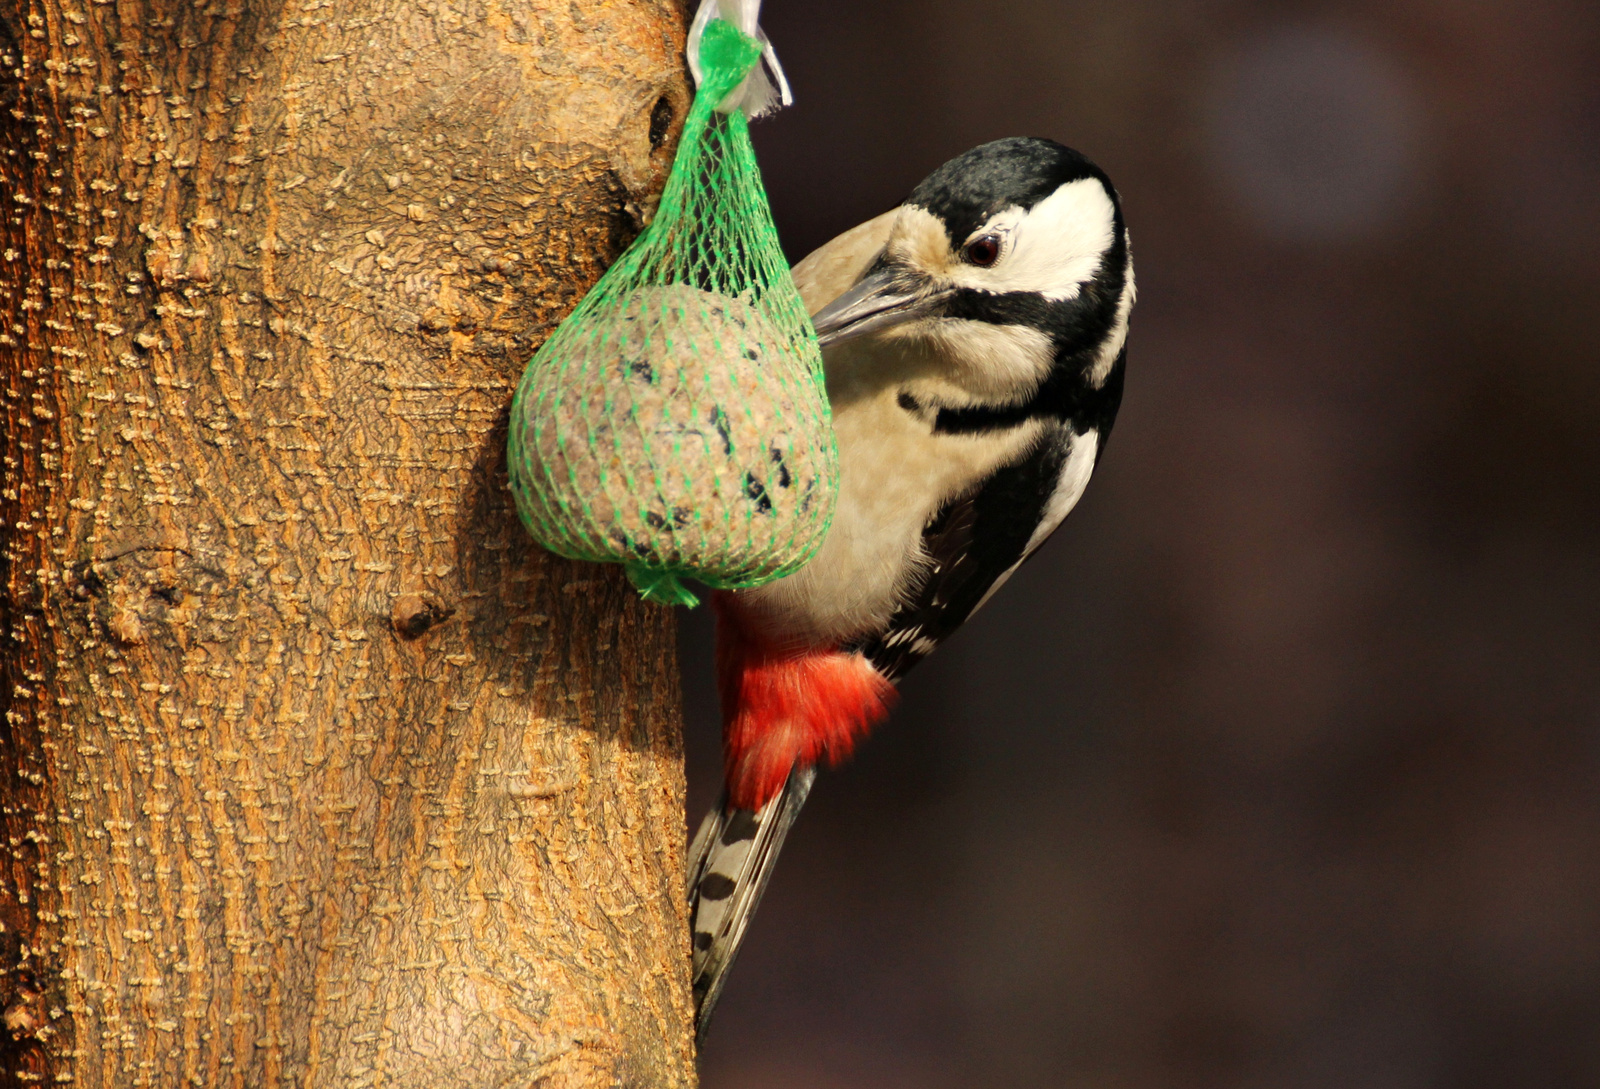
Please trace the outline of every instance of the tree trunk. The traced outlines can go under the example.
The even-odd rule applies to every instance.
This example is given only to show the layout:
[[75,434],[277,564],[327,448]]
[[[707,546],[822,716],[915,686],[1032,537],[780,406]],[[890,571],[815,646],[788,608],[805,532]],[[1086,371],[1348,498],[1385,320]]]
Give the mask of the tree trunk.
[[526,358],[632,235],[663,180],[688,93],[681,57],[685,12],[670,0],[304,0],[17,0],[0,14],[0,404],[4,441],[0,784],[0,1086],[676,1086],[693,1084],[684,900],[681,748],[670,614],[638,603],[614,570],[559,562],[530,545],[503,485],[506,405]]

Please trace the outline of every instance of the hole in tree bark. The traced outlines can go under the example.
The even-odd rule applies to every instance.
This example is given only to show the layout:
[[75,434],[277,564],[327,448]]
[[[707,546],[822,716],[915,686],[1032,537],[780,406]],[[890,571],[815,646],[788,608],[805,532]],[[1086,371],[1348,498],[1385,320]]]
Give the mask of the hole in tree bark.
[[455,610],[430,597],[413,593],[402,594],[396,602],[391,615],[392,628],[401,639],[414,640],[431,628],[453,616]]
[[662,96],[656,102],[651,113],[649,129],[649,143],[653,150],[661,148],[670,132],[673,120],[672,106],[667,96]]

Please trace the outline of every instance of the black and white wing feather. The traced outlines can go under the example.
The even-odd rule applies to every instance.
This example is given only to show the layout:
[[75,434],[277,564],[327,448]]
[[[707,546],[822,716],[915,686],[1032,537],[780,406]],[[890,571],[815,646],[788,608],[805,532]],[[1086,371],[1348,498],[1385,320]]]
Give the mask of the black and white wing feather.
[[1097,428],[1078,433],[1070,421],[1053,421],[1022,458],[1002,467],[973,492],[946,505],[924,528],[923,545],[928,562],[925,576],[911,600],[898,609],[883,632],[859,647],[889,680],[897,680],[966,621],[1055,530],[1080,497],[1096,462],[1103,435]]

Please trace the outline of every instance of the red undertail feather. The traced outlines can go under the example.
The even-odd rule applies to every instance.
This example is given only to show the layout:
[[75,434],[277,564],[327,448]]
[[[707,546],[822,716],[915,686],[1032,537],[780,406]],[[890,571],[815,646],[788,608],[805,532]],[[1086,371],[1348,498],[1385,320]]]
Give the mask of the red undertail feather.
[[717,666],[724,727],[725,774],[731,802],[742,809],[758,809],[780,791],[794,766],[814,765],[825,753],[832,765],[848,757],[857,741],[890,711],[896,690],[862,654],[830,648],[778,649],[765,644],[743,623],[731,595],[721,592],[712,596],[717,622]]

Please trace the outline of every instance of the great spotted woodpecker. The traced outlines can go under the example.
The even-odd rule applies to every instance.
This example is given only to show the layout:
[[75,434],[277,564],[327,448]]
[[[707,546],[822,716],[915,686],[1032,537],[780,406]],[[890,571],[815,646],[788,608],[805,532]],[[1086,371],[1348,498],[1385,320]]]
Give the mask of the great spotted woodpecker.
[[902,206],[843,233],[792,269],[821,341],[840,455],[840,495],[834,523],[814,560],[794,574],[759,589],[715,594],[716,660],[723,715],[726,796],[705,820],[690,850],[694,990],[702,1035],[786,834],[810,789],[818,760],[840,761],[893,703],[895,682],[981,606],[1060,524],[1082,495],[1111,429],[1122,397],[1126,338],[1136,285],[1118,194],[1104,172],[1079,153],[1049,140],[1016,138],[987,143],[944,164],[917,186]]

